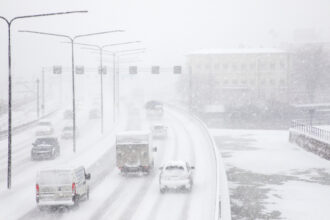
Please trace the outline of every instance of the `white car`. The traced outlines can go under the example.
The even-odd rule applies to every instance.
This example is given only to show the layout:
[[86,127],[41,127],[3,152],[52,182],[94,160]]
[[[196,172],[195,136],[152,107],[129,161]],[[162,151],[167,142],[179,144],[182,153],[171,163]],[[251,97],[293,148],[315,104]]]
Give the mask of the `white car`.
[[152,132],[152,136],[155,138],[166,138],[167,136],[167,127],[165,125],[159,124],[155,124],[157,125],[153,125],[151,128]]
[[[73,137],[73,127],[72,125],[68,125],[64,127],[63,126],[61,137],[63,139],[72,139]],[[78,133],[76,129],[76,138],[78,135]]]
[[189,192],[191,191],[193,184],[192,170],[195,169],[194,167],[189,165],[188,162],[178,161],[171,161],[166,164],[162,167],[160,167],[161,172],[159,177],[160,191],[162,193],[166,192],[168,190],[185,190]]
[[38,136],[48,136],[53,134],[54,133],[54,129],[51,122],[49,121],[41,121],[37,124],[36,129],[35,135]]

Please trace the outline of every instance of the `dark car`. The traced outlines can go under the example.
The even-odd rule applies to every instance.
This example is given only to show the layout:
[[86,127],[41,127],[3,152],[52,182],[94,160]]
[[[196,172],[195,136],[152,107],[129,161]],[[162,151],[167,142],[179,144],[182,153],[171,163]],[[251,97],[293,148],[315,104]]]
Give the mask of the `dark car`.
[[153,100],[150,100],[152,101],[148,101],[145,105],[145,108],[151,110],[151,109],[153,110],[160,107],[161,109],[163,106],[163,104],[161,102]]
[[51,137],[40,137],[42,138],[37,138],[35,142],[32,144],[33,146],[31,150],[31,158],[32,160],[47,159],[54,159],[58,156],[60,155],[60,146],[58,141],[57,138]]

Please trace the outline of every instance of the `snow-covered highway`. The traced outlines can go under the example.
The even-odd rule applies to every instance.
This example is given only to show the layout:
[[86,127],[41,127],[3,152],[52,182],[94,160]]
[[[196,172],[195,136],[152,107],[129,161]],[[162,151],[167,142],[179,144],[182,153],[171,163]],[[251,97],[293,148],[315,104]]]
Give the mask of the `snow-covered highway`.
[[[80,149],[75,156],[70,152],[71,148],[67,151],[63,151],[62,155],[54,161],[40,161],[30,165],[31,161],[27,162],[25,172],[18,173],[15,177],[16,184],[14,184],[12,190],[0,192],[0,206],[5,207],[5,211],[0,213],[0,219],[91,219],[191,219],[214,219],[216,212],[217,191],[216,170],[216,163],[214,153],[202,127],[190,116],[172,109],[167,109],[163,121],[169,128],[168,139],[155,141],[158,151],[155,158],[155,170],[148,176],[131,176],[125,177],[121,175],[115,165],[114,132],[110,132],[103,136],[90,134],[92,124],[86,124],[86,130],[82,131],[79,143]],[[34,187],[36,170],[45,166],[53,166],[67,164],[80,164],[87,167],[92,175],[90,200],[80,203],[79,207],[67,210],[40,211],[36,208]],[[159,193],[159,172],[158,167],[170,160],[180,160],[187,161],[196,167],[194,174],[194,185],[191,193],[181,193],[171,192],[164,194]]]

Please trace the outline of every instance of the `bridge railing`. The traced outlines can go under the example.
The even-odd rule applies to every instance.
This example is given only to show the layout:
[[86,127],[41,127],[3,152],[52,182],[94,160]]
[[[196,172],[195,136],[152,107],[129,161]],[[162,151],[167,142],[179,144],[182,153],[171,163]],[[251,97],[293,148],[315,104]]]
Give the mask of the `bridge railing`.
[[320,128],[312,126],[307,123],[303,121],[295,120],[294,119],[291,123],[291,129],[293,129],[298,131],[304,134],[311,135],[309,136],[315,137],[321,140],[328,142],[330,142],[330,131]]

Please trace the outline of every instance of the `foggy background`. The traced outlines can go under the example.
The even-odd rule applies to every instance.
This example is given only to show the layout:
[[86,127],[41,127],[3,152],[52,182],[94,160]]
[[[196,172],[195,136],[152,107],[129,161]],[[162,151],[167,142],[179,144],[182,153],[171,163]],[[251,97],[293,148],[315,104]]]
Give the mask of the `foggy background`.
[[[277,47],[293,41],[315,41],[326,42],[330,35],[330,17],[329,10],[330,2],[326,0],[267,0],[236,0],[232,1],[178,0],[157,1],[153,0],[125,0],[107,1],[103,0],[89,1],[69,1],[65,0],[55,1],[34,0],[30,1],[1,0],[0,7],[0,14],[9,18],[16,16],[43,13],[76,10],[89,10],[87,14],[80,14],[27,19],[17,21],[13,26],[12,38],[13,50],[13,81],[19,76],[29,79],[32,75],[40,74],[41,68],[55,65],[70,66],[70,46],[62,43],[65,39],[47,36],[28,34],[16,32],[21,29],[72,35],[110,30],[123,29],[125,33],[116,33],[82,39],[77,42],[104,44],[129,41],[142,40],[142,44],[133,45],[128,48],[146,48],[147,52],[138,56],[145,62],[138,65],[182,65],[186,63],[185,55],[192,51],[205,48],[272,47]],[[1,98],[6,97],[7,69],[7,35],[5,23],[0,21],[0,66]],[[76,65],[83,64],[89,67],[97,66],[98,56],[77,46],[76,53]],[[105,60],[105,65],[112,61],[110,57]]]

